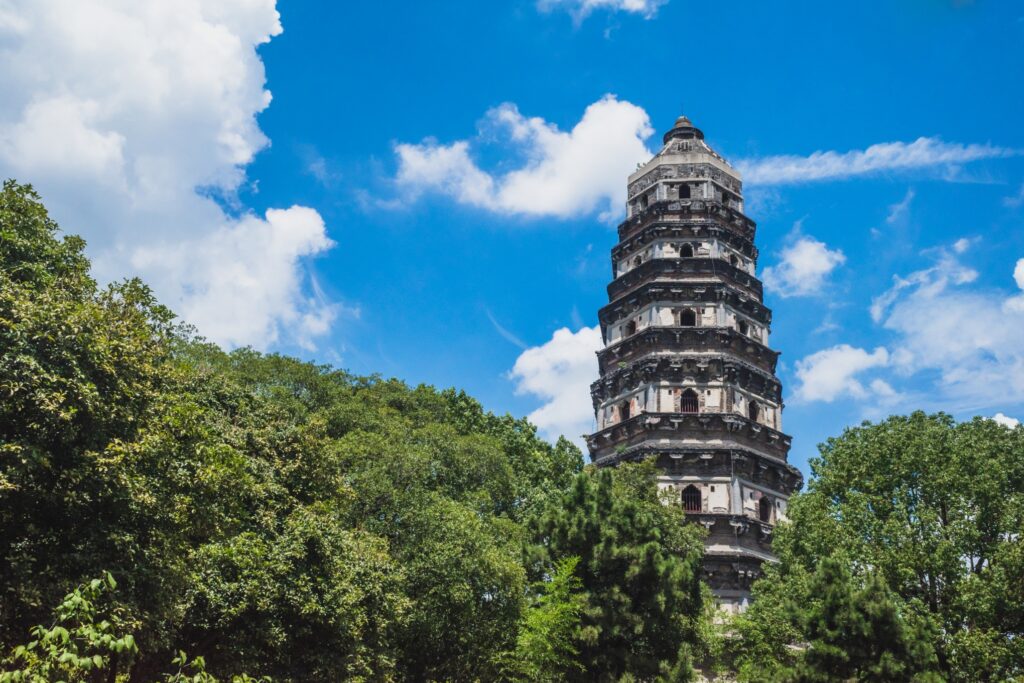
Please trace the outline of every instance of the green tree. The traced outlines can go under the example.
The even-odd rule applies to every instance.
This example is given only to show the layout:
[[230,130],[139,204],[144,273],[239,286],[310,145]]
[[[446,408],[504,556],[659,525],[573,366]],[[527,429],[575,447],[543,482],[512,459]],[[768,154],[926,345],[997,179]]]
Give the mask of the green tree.
[[631,677],[640,680],[689,680],[692,660],[698,647],[699,621],[703,612],[700,576],[703,530],[687,524],[681,508],[660,501],[653,464],[625,464],[615,469],[589,470],[578,475],[569,490],[554,502],[537,525],[541,555],[549,561],[579,556],[578,572],[586,599],[579,639],[579,660],[586,670],[569,674],[569,680],[610,681]]
[[36,683],[115,680],[119,670],[125,670],[138,651],[132,634],[118,635],[119,628],[107,619],[97,620],[99,609],[97,603],[106,590],[116,588],[116,583],[110,574],[106,573],[103,579],[94,579],[78,587],[64,598],[54,611],[52,625],[48,627],[40,625],[31,629],[32,640],[26,644],[15,647],[0,675],[0,683],[15,683],[21,681]]
[[585,671],[586,667],[578,661],[579,650],[576,643],[579,636],[580,620],[585,604],[581,581],[575,574],[580,558],[570,557],[557,562],[547,580],[536,582],[534,602],[521,616],[514,650],[499,657],[502,675],[509,680],[536,683],[553,683],[565,680],[570,674]]
[[[29,643],[15,647],[0,674],[0,683],[97,683],[119,681],[140,652],[132,634],[118,635],[122,625],[102,618],[100,601],[117,587],[113,576],[107,571],[102,579],[93,579],[78,587],[64,598],[54,611],[51,627],[37,626],[31,630],[33,639]],[[200,656],[190,661],[184,652],[180,652],[170,664],[175,670],[161,677],[167,683],[218,683],[218,678],[206,672],[205,659]],[[246,674],[231,676],[231,683],[258,683]],[[119,622],[115,609],[109,616]]]
[[811,599],[804,603],[790,603],[790,616],[807,639],[802,656],[785,678],[796,683],[826,683],[830,681],[853,681],[869,683],[895,683],[917,681],[941,681],[936,673],[937,659],[932,642],[933,637],[923,620],[901,615],[901,605],[879,576],[871,573],[861,587],[855,583],[843,562],[827,557],[819,565],[809,583]]
[[761,625],[784,622],[782,610],[787,601],[808,604],[814,595],[810,579],[817,564],[841,548],[851,575],[865,577],[869,567],[892,591],[902,614],[916,613],[937,627],[931,631],[941,677],[953,681],[1003,681],[1024,675],[1024,557],[1018,541],[1024,528],[1024,428],[1009,429],[984,418],[958,424],[945,414],[929,415],[919,412],[905,417],[892,417],[878,424],[865,423],[821,445],[821,457],[811,461],[813,475],[806,492],[793,498],[789,507],[790,523],[779,526],[773,545],[781,560],[755,587],[755,604],[740,622],[739,670],[764,670],[793,658],[786,645],[800,639],[791,625],[775,631]]

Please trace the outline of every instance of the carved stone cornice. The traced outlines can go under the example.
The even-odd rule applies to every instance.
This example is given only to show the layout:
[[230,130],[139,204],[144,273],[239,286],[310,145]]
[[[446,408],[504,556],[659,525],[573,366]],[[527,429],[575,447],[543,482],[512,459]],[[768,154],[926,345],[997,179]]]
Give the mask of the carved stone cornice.
[[[662,164],[641,176],[627,186],[627,194],[631,198],[661,180],[676,180],[681,181],[698,180],[713,180],[736,194],[741,194],[741,184],[733,177],[725,173],[720,169],[709,163],[694,162],[677,164]],[[709,148],[705,148],[705,152],[721,159],[719,155]],[[658,156],[664,153],[672,153],[672,150],[663,150]],[[693,149],[688,152],[693,154]]]
[[755,277],[722,259],[701,257],[691,258],[658,258],[650,260],[634,268],[615,279],[608,285],[607,290],[610,299],[614,300],[623,296],[652,280],[670,280],[693,285],[688,276],[702,276],[711,278],[742,289],[761,302],[763,294],[762,283]]
[[681,304],[724,304],[760,323],[770,326],[772,318],[771,310],[766,307],[756,298],[720,282],[653,281],[645,283],[601,308],[598,312],[599,320],[603,328],[618,321],[642,307],[654,303]]
[[780,354],[732,328],[720,327],[649,326],[630,336],[598,351],[599,371],[602,376],[611,371],[620,363],[630,363],[642,357],[661,354],[673,354],[679,357],[695,352],[718,352],[734,356],[768,373],[773,373]]
[[647,445],[658,450],[695,449],[693,441],[698,440],[705,444],[704,448],[725,448],[733,450],[748,450],[785,462],[791,443],[791,437],[734,413],[661,413],[643,412],[635,416],[605,428],[587,437],[587,442],[593,461],[597,464],[612,464],[631,448]]
[[718,447],[707,445],[670,446],[645,442],[614,454],[601,464],[613,464],[623,461],[654,459],[658,467],[669,477],[691,475],[701,477],[740,477],[756,485],[789,496],[803,485],[803,477],[799,470],[785,460],[774,456],[745,449]]
[[744,389],[779,406],[782,405],[782,383],[772,374],[731,356],[724,355],[714,356],[675,355],[644,357],[602,376],[590,386],[595,408],[601,403],[642,386],[664,382],[672,384],[694,382],[700,387],[719,382]]
[[644,210],[628,218],[618,226],[618,236],[620,241],[626,240],[650,224],[656,222],[681,221],[697,218],[706,218],[719,220],[720,224],[734,231],[741,236],[752,241],[755,239],[756,226],[755,222],[736,209],[716,200],[706,199],[691,199],[689,200],[666,200],[653,202]]
[[748,594],[754,582],[762,576],[761,560],[754,557],[743,557],[707,552],[703,566],[704,579],[718,592],[725,591],[734,591]]
[[661,240],[715,239],[727,244],[749,258],[757,259],[758,251],[751,240],[736,234],[733,230],[724,228],[716,222],[704,219],[672,223],[653,223],[637,232],[630,238],[619,243],[612,249],[611,256],[613,261],[617,261],[645,248],[652,242]]

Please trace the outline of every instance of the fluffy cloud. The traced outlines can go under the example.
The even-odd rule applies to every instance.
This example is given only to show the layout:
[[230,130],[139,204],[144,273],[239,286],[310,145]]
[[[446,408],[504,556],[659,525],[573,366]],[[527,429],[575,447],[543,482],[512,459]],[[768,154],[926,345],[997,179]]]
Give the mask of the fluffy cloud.
[[840,249],[830,250],[826,244],[809,236],[800,236],[798,230],[791,236],[789,245],[782,250],[780,260],[776,265],[765,268],[762,275],[765,287],[783,297],[798,296],[817,295],[825,284],[826,279],[833,270],[845,262],[846,258]]
[[883,398],[894,397],[896,392],[883,380],[877,378],[866,388],[856,376],[869,369],[886,366],[889,362],[889,354],[885,348],[879,347],[872,352],[845,344],[841,344],[831,348],[822,350],[808,356],[796,362],[796,375],[799,383],[794,394],[798,400],[831,402],[840,397],[845,396],[861,399],[874,395]]
[[749,185],[774,185],[840,179],[888,171],[902,171],[936,166],[953,167],[972,161],[1016,155],[1019,151],[987,144],[971,144],[947,143],[937,138],[921,137],[911,143],[895,142],[874,144],[863,150],[854,150],[846,152],[818,151],[808,156],[782,155],[743,160],[736,164]]
[[[1024,292],[1008,299],[1004,305],[1007,309],[1013,312],[1024,312]],[[1016,263],[1013,275],[1015,283],[1019,289],[1024,290],[1024,258],[1020,258]]]
[[991,419],[999,424],[1012,429],[1020,425],[1020,420],[1008,416],[998,411]]
[[[326,303],[315,291],[306,302],[299,270],[294,265],[299,259],[331,247],[321,216],[312,209],[295,206],[288,209],[267,211],[265,217],[247,216],[188,244],[175,244],[139,248],[132,254],[132,265],[154,277],[154,286],[170,289],[178,277],[190,284],[180,301],[182,315],[200,330],[217,329],[219,341],[232,346],[244,345],[255,339],[271,344],[278,342],[286,329],[292,340],[309,349],[314,338],[326,332],[335,315],[336,307]],[[225,301],[232,303],[231,315],[225,315]]]
[[542,345],[526,349],[518,358],[510,374],[515,383],[516,393],[536,396],[544,402],[541,407],[529,414],[528,418],[539,427],[545,437],[553,440],[562,434],[583,446],[580,436],[594,430],[594,415],[589,390],[590,384],[598,377],[598,365],[595,353],[602,345],[600,329],[596,327],[582,327],[575,333],[567,328],[558,329],[549,341]]
[[445,195],[460,203],[503,214],[567,217],[599,211],[605,220],[622,214],[626,195],[625,177],[652,154],[643,143],[653,132],[646,112],[639,107],[609,95],[587,107],[580,121],[568,133],[541,118],[523,116],[513,104],[504,104],[488,112],[484,120],[488,137],[496,137],[517,157],[525,160],[519,168],[504,172],[490,172],[480,168],[471,153],[474,146],[482,142],[483,134],[474,141],[464,140],[445,145],[429,138],[418,144],[399,144],[395,146],[399,168],[394,180],[399,190],[415,196],[429,191]]
[[88,241],[101,280],[137,274],[152,283],[159,297],[216,342],[265,346],[281,339],[286,330],[297,330],[294,341],[307,342],[328,324],[336,309],[312,292],[302,261],[330,247],[322,220],[310,209],[298,207],[268,212],[265,217],[224,211],[245,181],[245,167],[268,142],[255,118],[271,102],[257,48],[282,31],[274,0],[232,0],[218,4],[189,0],[134,2],[119,0],[10,0],[4,4],[0,27],[0,174],[33,183],[65,230],[82,234]]
[[[934,399],[942,406],[955,410],[971,410],[1024,402],[1024,293],[1013,296],[972,286],[977,277],[977,272],[961,264],[956,253],[943,252],[934,266],[895,280],[893,287],[874,301],[871,311],[874,318],[895,335],[892,358],[894,369],[906,375],[926,371],[938,376]],[[1014,273],[1017,286],[1024,290],[1024,258],[1017,262]]]
[[569,10],[578,21],[596,10],[620,11],[630,13],[639,14],[649,19],[655,15],[660,7],[668,2],[668,0],[539,0],[538,7],[543,11],[549,11],[553,9],[564,9]]

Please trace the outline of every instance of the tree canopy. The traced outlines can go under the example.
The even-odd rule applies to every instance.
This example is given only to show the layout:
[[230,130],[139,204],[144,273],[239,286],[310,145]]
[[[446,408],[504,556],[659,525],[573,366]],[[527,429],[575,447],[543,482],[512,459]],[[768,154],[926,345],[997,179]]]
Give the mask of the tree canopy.
[[723,624],[719,641],[710,638],[709,600],[700,579],[703,529],[687,522],[680,506],[659,499],[654,465],[640,462],[602,470],[584,467],[579,449],[564,439],[550,445],[526,420],[492,414],[464,392],[403,383],[247,349],[224,352],[181,324],[138,279],[101,286],[91,278],[82,240],[61,234],[31,187],[7,181],[0,193],[0,653],[0,680],[205,681],[269,678],[281,681],[692,681],[694,664],[717,666],[746,681],[1012,681],[1024,676],[1024,434],[983,418],[957,424],[950,416],[919,413],[855,427],[822,445],[806,492],[794,496],[773,538],[779,562],[766,563],[749,611]]
[[[7,181],[0,196],[0,647],[11,655],[72,591],[108,574],[117,580],[101,635],[133,638],[121,657],[103,659],[104,680],[154,681],[169,675],[168,661],[190,680],[226,679],[240,672],[281,681],[496,680],[538,670],[553,681],[567,674],[609,681],[625,676],[686,678],[681,654],[699,648],[693,623],[700,615],[699,536],[658,503],[652,469],[629,466],[611,474],[584,469],[580,451],[568,441],[544,442],[525,419],[494,415],[465,393],[367,376],[248,349],[224,352],[179,323],[138,279],[100,286],[90,277],[81,239],[61,235],[32,188]],[[82,612],[71,620],[94,635]],[[26,662],[10,660],[0,671],[17,671]]]
[[[879,647],[897,645],[893,630],[916,633],[911,642],[925,637],[936,658],[935,670],[946,681],[1011,681],[1024,675],[1024,558],[1020,541],[1024,526],[1024,428],[1010,429],[982,417],[957,424],[949,415],[916,413],[906,417],[892,417],[877,424],[865,423],[822,445],[806,492],[792,498],[789,509],[790,523],[777,531],[774,547],[781,560],[756,584],[753,607],[738,621],[740,658],[737,666],[752,679],[790,663],[822,656],[821,629],[810,628],[820,622],[823,592],[821,567],[828,567],[838,588],[851,601],[862,590],[861,600],[887,605],[889,625],[881,630],[872,626]],[[789,644],[811,641],[805,658]],[[896,677],[880,679],[863,674],[852,680],[900,680]],[[849,575],[861,588],[842,588]],[[841,647],[853,656],[852,643]]]

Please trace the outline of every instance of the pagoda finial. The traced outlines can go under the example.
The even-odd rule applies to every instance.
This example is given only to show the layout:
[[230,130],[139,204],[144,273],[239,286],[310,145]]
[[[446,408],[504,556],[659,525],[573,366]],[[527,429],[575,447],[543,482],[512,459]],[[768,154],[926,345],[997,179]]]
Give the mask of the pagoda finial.
[[678,137],[683,138],[695,138],[703,139],[703,132],[694,126],[691,120],[686,115],[681,114],[675,121],[672,129],[665,133],[663,140],[666,144],[670,139]]

